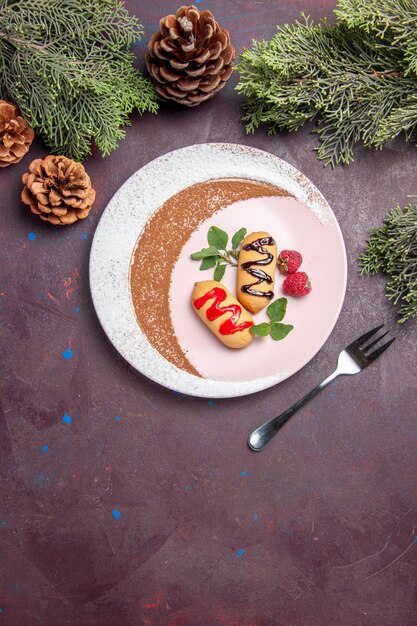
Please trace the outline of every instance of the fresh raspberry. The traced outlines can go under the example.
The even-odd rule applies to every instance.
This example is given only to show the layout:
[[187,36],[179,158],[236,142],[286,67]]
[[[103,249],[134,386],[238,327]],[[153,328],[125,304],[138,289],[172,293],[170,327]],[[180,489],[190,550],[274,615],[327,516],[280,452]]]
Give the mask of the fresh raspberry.
[[282,286],[283,292],[288,295],[297,296],[297,297],[307,295],[311,290],[311,283],[309,278],[305,272],[297,272],[292,274],[285,279]]
[[288,275],[294,274],[299,268],[302,262],[302,255],[298,251],[292,250],[282,250],[279,255],[277,261],[278,267],[281,273]]

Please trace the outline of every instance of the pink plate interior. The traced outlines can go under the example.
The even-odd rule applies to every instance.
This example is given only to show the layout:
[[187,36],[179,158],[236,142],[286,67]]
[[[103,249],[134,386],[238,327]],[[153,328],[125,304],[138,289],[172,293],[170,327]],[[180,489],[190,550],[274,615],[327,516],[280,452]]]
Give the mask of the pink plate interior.
[[[176,335],[189,361],[204,378],[215,381],[249,382],[258,379],[281,381],[297,371],[314,356],[326,340],[336,322],[344,297],[346,282],[346,261],[344,245],[336,219],[321,221],[315,213],[295,198],[278,196],[251,199],[237,202],[219,211],[196,230],[185,245],[173,270],[170,294],[171,315]],[[302,253],[304,261],[299,271],[305,271],[311,279],[312,291],[306,296],[298,298],[288,296],[288,308],[283,322],[294,325],[294,329],[283,341],[275,341],[270,337],[257,337],[247,348],[236,350],[225,347],[200,320],[190,306],[190,295],[195,281],[213,279],[213,269],[200,271],[198,262],[190,258],[191,253],[207,246],[207,231],[213,224],[231,235],[243,226],[249,233],[255,231],[267,231],[275,238],[279,249],[296,249]],[[228,267],[222,282],[236,295],[236,268]],[[283,297],[282,284],[285,277],[277,270],[275,277],[275,298]],[[265,309],[253,317],[257,323],[269,320]]]

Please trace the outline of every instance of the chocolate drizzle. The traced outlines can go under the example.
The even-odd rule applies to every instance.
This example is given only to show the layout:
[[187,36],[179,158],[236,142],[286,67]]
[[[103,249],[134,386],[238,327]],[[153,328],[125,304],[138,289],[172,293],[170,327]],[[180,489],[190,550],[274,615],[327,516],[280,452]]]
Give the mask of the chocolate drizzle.
[[252,283],[241,286],[241,291],[242,291],[251,295],[260,297],[264,297],[270,300],[274,297],[274,292],[271,290],[265,292],[252,288],[264,282],[269,285],[273,282],[273,278],[263,270],[252,266],[262,266],[270,264],[274,257],[271,253],[265,250],[263,246],[271,245],[275,245],[275,242],[273,238],[269,236],[260,238],[242,247],[242,249],[246,251],[254,250],[265,257],[256,261],[249,261],[241,264],[241,268],[258,280]]

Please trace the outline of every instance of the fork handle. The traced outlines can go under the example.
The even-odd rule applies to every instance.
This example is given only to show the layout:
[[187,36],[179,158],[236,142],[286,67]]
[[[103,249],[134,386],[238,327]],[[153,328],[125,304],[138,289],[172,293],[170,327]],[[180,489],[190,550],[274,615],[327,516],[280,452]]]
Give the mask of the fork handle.
[[336,369],[333,373],[303,397],[289,408],[278,416],[268,421],[252,432],[248,439],[248,446],[254,451],[261,451],[271,440],[287,421],[305,404],[339,375],[339,373]]

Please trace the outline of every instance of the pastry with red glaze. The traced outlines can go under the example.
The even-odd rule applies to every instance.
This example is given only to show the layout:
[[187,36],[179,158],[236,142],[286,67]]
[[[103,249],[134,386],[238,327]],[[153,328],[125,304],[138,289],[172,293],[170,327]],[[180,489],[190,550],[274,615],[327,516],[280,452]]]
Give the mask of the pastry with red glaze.
[[200,318],[215,335],[227,346],[231,348],[241,348],[245,347],[251,343],[254,337],[249,329],[254,323],[251,315],[237,300],[224,285],[216,281],[208,280],[209,281],[196,282],[192,294],[192,305],[194,310]]

